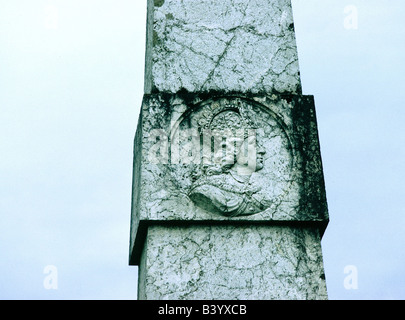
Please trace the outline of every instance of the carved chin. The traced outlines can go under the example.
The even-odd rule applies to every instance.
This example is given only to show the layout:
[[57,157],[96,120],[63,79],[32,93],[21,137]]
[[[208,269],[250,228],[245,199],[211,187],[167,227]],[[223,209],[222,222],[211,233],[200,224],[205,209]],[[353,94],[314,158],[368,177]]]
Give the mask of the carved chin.
[[256,171],[262,170],[264,167],[264,166],[263,162],[259,161],[258,163],[257,161],[256,167]]

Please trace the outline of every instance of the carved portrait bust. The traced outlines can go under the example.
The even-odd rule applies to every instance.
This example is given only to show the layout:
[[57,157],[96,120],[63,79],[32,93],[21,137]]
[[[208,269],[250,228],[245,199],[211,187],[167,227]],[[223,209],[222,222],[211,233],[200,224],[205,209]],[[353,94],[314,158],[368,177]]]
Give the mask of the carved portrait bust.
[[185,192],[187,196],[195,206],[207,212],[228,217],[248,216],[275,209],[289,192],[291,177],[291,168],[293,159],[289,139],[280,122],[271,111],[240,98],[221,98],[216,100],[206,101],[191,109],[182,117],[176,130],[184,132],[188,135],[190,129],[195,129],[199,136],[194,139],[198,142],[203,141],[199,151],[200,160],[190,165],[181,165],[173,166],[173,175]]
[[[218,165],[204,165],[203,176],[193,184],[190,191],[189,196],[192,201],[200,207],[208,211],[213,212],[232,217],[234,216],[249,215],[261,212],[268,207],[265,198],[259,194],[262,188],[259,183],[255,183],[255,177],[264,168],[264,156],[266,152],[262,146],[256,143],[256,135],[253,130],[249,130],[250,136],[248,133],[241,138],[231,139],[227,136],[226,142],[222,143],[219,152],[223,157],[219,156]],[[227,112],[228,117],[231,112]]]

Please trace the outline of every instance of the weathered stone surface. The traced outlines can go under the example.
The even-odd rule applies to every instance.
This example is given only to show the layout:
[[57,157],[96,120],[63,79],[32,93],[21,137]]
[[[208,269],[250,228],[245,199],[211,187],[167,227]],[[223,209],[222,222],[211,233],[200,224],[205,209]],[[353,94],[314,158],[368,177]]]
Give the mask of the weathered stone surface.
[[292,10],[290,0],[148,0],[148,18],[145,75],[145,93],[135,139],[130,250],[130,264],[139,266],[138,298],[145,299],[327,299],[322,259],[321,238],[329,221],[313,96],[302,96]]
[[140,283],[138,295],[140,299],[157,300],[165,299],[176,300],[209,300],[214,299],[237,300],[261,299],[268,300],[274,299],[291,300],[327,299],[327,296],[320,241],[320,235],[318,229],[301,227],[237,226],[196,226],[182,227],[154,226],[149,228],[139,275]]
[[301,85],[291,3],[290,0],[148,0],[148,18],[145,87],[145,93],[160,92],[175,93],[182,90],[193,92],[212,91],[263,92],[293,93],[297,94],[301,93]]
[[[231,95],[227,96],[211,94],[207,95],[181,94],[157,94],[145,96],[135,143],[134,164],[134,180],[131,241],[132,262],[138,263],[144,234],[137,229],[155,222],[202,222],[206,221],[241,222],[312,222],[325,227],[328,221],[328,215],[313,98],[308,96]],[[236,168],[239,162],[235,152],[223,153],[224,149],[212,150],[212,140],[209,134],[209,149],[204,146],[204,131],[224,133],[223,129],[242,130],[241,140],[234,145],[241,146],[254,137],[258,145],[253,150],[255,167],[249,172],[240,173]],[[255,136],[250,137],[248,132],[254,132]],[[230,145],[226,143],[226,152]],[[224,160],[230,160],[223,165]]]

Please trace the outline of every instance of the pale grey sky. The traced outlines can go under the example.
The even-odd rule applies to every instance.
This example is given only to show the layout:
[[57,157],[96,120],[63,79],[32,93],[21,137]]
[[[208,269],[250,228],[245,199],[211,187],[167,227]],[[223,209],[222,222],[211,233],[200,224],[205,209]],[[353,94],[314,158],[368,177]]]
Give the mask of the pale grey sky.
[[[137,268],[128,266],[128,257],[133,140],[143,92],[146,0],[0,0],[0,299],[136,299]],[[404,167],[405,149],[405,93],[403,76],[405,72],[405,3],[400,0],[293,0],[293,5],[303,88],[304,93],[315,96],[331,222],[322,241],[329,297],[333,299],[405,299],[405,213],[403,207],[405,171]],[[45,279],[44,268],[49,265],[56,266],[58,274],[58,290],[47,290],[43,284]],[[346,266],[356,266],[358,273],[358,290],[347,290],[344,285]],[[348,6],[358,11],[357,27],[348,20]]]

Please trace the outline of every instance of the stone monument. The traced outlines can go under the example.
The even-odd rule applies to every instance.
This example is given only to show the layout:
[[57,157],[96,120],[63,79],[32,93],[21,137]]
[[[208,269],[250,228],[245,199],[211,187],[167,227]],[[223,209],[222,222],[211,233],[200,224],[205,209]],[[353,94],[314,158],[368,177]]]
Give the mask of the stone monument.
[[302,95],[291,0],[148,0],[145,90],[134,146],[133,190],[130,247],[130,264],[139,266],[138,298],[158,300],[225,299],[327,299],[327,294],[321,246],[321,239],[329,220],[313,96]]

